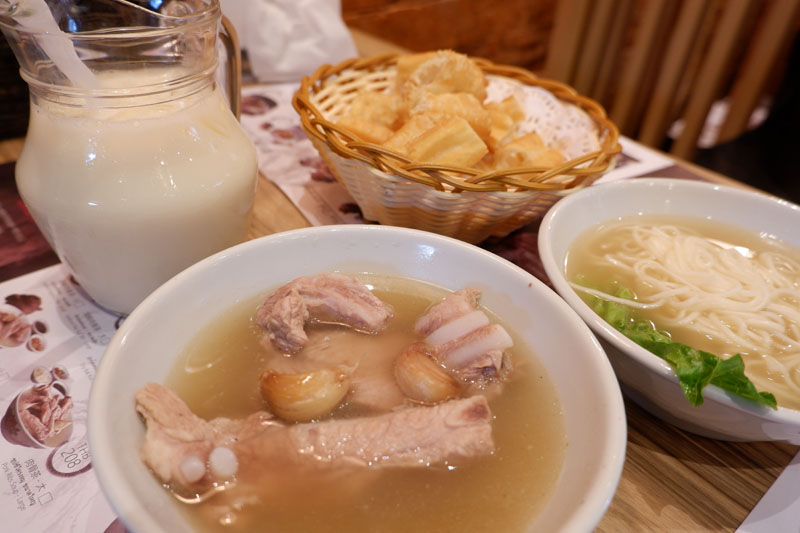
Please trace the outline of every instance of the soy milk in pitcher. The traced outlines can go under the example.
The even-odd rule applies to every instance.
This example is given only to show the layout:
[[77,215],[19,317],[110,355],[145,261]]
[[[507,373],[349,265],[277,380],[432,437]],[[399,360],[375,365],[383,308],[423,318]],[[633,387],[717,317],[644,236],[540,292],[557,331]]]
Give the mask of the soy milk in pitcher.
[[26,141],[17,166],[17,181],[20,194],[40,228],[79,283],[100,305],[122,313],[130,312],[140,300],[173,275],[198,260],[246,239],[257,171],[255,151],[218,90],[209,88],[208,93],[157,104],[120,109],[70,108],[46,101],[34,101]]
[[[149,11],[123,0],[101,0],[110,13],[107,20],[88,19],[73,25],[63,37],[81,59],[81,69],[41,61],[42,50],[54,50],[51,30],[42,34],[18,12],[16,19],[0,16],[0,26],[11,42],[31,91],[31,113],[27,137],[16,168],[17,185],[22,198],[40,229],[78,282],[99,305],[116,312],[127,313],[163,282],[198,260],[246,239],[257,177],[256,151],[240,126],[215,80],[220,12],[216,0],[189,0],[164,4],[178,7],[167,13]],[[53,18],[59,22],[59,6],[65,2],[50,3]],[[44,5],[44,0],[36,0],[32,5]]]

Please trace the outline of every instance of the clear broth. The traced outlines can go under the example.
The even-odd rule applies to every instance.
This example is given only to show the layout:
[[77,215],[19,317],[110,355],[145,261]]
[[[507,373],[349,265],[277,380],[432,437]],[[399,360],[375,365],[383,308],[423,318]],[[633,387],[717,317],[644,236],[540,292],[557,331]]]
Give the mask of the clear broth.
[[[332,483],[312,479],[299,490],[287,490],[255,506],[246,507],[235,516],[215,513],[213,498],[206,503],[185,508],[198,529],[206,531],[353,532],[365,531],[404,532],[409,530],[445,532],[524,531],[547,502],[561,470],[566,446],[565,428],[558,395],[542,364],[514,332],[509,330],[515,344],[511,351],[513,373],[499,394],[490,396],[496,451],[492,456],[477,458],[458,466],[375,470],[365,466],[364,472]],[[220,416],[237,418],[267,408],[260,396],[257,377],[265,367],[286,364],[286,356],[265,349],[259,342],[260,333],[251,319],[264,294],[229,309],[192,341],[185,351],[167,381],[197,415],[207,419]],[[365,360],[377,352],[396,354],[416,339],[413,333],[413,322],[447,293],[444,289],[412,280],[391,277],[361,276],[363,280],[374,287],[374,293],[394,308],[394,316],[385,330],[374,336],[359,334],[338,328],[313,326],[308,329],[311,345],[345,342],[348,351]],[[332,416],[346,418],[367,414],[350,405],[343,405]],[[391,365],[375,364],[376,371],[383,371]],[[285,486],[297,485],[287,478]]]

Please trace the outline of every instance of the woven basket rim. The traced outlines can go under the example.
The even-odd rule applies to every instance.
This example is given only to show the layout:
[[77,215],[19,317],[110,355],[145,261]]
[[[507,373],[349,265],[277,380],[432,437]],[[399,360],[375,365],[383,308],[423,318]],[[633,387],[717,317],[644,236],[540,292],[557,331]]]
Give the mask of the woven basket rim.
[[[395,67],[399,54],[390,53],[364,58],[352,58],[335,65],[322,65],[310,76],[303,77],[291,103],[300,117],[302,128],[307,135],[316,137],[339,156],[360,161],[380,172],[418,182],[443,192],[456,193],[463,191],[501,191],[509,193],[533,191],[562,192],[589,184],[609,169],[621,148],[618,129],[608,117],[603,107],[596,101],[581,95],[573,88],[561,82],[539,77],[528,70],[519,67],[497,64],[482,58],[470,57],[486,74],[504,77],[528,85],[542,88],[552,93],[559,101],[576,106],[584,111],[596,126],[600,148],[554,167],[525,167],[488,171],[470,168],[422,163],[376,144],[365,142],[328,120],[312,101],[312,97],[325,89],[330,81],[345,73],[352,79]],[[555,182],[550,180],[558,176],[567,176],[572,179]]]

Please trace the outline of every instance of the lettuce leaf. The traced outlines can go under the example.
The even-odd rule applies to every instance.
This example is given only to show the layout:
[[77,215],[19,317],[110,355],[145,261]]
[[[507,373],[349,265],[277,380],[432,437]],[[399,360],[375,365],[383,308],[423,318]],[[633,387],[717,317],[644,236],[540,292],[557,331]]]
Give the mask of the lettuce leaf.
[[[740,354],[724,359],[710,353],[674,341],[667,335],[657,330],[651,322],[634,317],[629,307],[618,303],[592,297],[591,306],[601,317],[631,340],[668,362],[674,370],[680,382],[683,392],[694,407],[704,403],[703,390],[706,385],[712,384],[732,394],[772,408],[777,410],[777,402],[773,394],[766,392],[759,392],[744,372],[744,363]],[[633,299],[633,292],[624,288],[618,288],[614,295],[620,298]]]

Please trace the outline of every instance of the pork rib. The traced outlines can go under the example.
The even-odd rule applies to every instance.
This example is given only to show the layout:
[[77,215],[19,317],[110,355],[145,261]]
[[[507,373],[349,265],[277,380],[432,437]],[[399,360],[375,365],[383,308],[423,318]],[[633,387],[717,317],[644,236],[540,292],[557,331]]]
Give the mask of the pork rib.
[[441,464],[460,459],[489,454],[494,447],[491,431],[491,413],[484,396],[478,395],[469,398],[444,402],[432,407],[415,407],[374,417],[330,421],[317,424],[307,424],[292,426],[289,430],[291,440],[302,454],[333,464],[340,462],[352,464],[414,467]]
[[303,277],[298,278],[281,287],[265,299],[258,309],[255,321],[267,331],[267,339],[280,349],[290,352],[297,352],[309,341],[303,327],[309,319],[343,323],[366,332],[378,332],[392,315],[392,308],[373,295],[361,281],[356,278],[334,273]]
[[[136,394],[136,407],[146,423],[145,439],[140,451],[142,459],[161,481],[182,492],[197,493],[209,488],[217,480],[210,464],[212,451],[223,447],[232,451],[238,463],[238,478],[245,483],[263,484],[273,471],[295,464],[307,469],[360,468],[368,466],[416,467],[443,464],[465,458],[490,454],[494,448],[491,430],[492,415],[485,397],[479,395],[464,399],[448,401],[433,407],[415,407],[378,416],[292,425],[275,422],[266,412],[257,412],[242,420],[219,418],[209,421],[197,417],[173,391],[161,385],[149,383]],[[200,466],[202,475],[187,475],[189,463]]]

